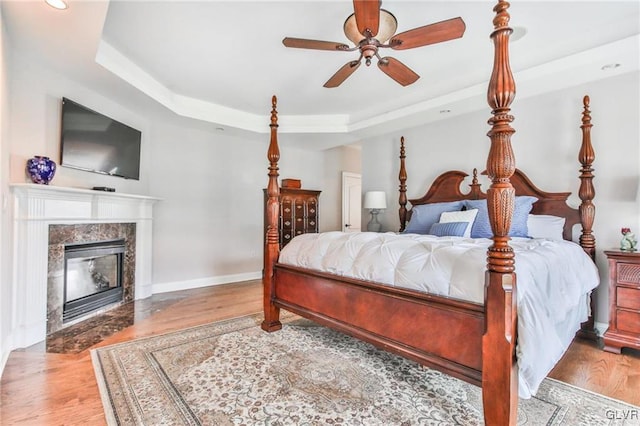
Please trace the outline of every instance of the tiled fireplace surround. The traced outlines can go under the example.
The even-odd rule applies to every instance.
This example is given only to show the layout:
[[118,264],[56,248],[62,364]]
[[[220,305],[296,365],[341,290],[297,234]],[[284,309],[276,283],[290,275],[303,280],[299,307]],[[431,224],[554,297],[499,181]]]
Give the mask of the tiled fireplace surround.
[[[51,326],[47,327],[47,318],[52,309],[49,303],[61,299],[51,292],[60,285],[56,256],[50,259],[50,241],[54,252],[61,241],[68,237],[75,240],[88,238],[105,239],[126,237],[135,239],[127,244],[135,253],[126,254],[135,265],[135,271],[128,299],[141,299],[151,296],[152,206],[158,199],[151,197],[55,186],[28,184],[11,184],[14,197],[14,290],[16,305],[14,347],[25,347],[45,340],[47,334],[62,326],[55,307]],[[61,227],[56,225],[75,225]],[[50,229],[54,230],[50,237]]]
[[[63,312],[65,277],[64,271],[65,263],[65,244],[74,243],[101,242],[120,239],[124,240],[125,247],[122,276],[123,297],[120,303],[133,301],[135,296],[134,284],[135,280],[135,257],[136,227],[135,223],[90,223],[69,225],[55,224],[49,226],[48,257],[47,302],[47,335],[57,331],[63,328]],[[66,324],[71,324],[90,316],[92,312],[79,317]],[[107,309],[110,305],[100,308],[97,312]]]

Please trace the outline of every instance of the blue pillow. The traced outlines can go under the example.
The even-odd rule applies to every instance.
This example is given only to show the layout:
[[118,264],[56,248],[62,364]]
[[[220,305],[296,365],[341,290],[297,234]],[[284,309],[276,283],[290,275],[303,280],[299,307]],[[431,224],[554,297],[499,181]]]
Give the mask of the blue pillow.
[[515,205],[511,227],[509,234],[509,236],[516,237],[522,237],[529,238],[527,221],[528,223],[528,216],[532,209],[533,204],[538,200],[536,197],[530,196],[515,196]]
[[429,234],[436,236],[442,237],[447,236],[463,236],[466,229],[469,223],[467,222],[448,222],[446,223],[434,223],[430,229]]
[[[510,231],[508,235],[512,237],[528,237],[528,233],[527,220],[533,204],[537,201],[537,197],[527,196],[515,196],[515,205],[511,227]],[[484,198],[483,200],[465,200],[464,204],[467,209],[478,209],[478,213],[471,229],[471,238],[491,238],[493,235],[488,216],[487,202]]]
[[457,211],[461,210],[464,204],[463,201],[454,201],[452,202],[447,202],[427,204],[413,206],[411,210],[412,211],[411,218],[407,226],[403,232],[407,233],[428,234],[433,224],[439,222],[440,216],[444,211]]

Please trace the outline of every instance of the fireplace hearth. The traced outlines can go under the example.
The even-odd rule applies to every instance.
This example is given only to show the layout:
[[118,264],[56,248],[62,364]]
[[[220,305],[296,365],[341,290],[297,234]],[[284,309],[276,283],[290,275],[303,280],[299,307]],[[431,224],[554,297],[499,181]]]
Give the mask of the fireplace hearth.
[[78,317],[123,300],[123,256],[125,252],[125,243],[123,239],[85,243],[67,244],[64,248],[64,287],[63,324]]

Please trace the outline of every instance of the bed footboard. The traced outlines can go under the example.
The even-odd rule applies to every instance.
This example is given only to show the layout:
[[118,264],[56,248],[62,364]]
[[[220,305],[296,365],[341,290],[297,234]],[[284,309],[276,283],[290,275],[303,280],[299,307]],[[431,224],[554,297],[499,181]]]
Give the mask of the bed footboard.
[[368,342],[386,350],[400,355],[477,385],[481,384],[480,370],[482,363],[481,349],[484,324],[484,306],[473,303],[410,290],[406,290],[299,268],[287,265],[277,265],[275,271],[276,282],[274,304],[279,307]]

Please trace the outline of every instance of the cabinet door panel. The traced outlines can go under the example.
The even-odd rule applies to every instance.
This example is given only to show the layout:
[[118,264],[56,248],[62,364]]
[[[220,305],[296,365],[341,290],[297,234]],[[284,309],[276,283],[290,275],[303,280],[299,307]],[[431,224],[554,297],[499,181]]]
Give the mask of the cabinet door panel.
[[283,198],[281,201],[281,217],[284,221],[284,219],[288,219],[290,220],[293,216],[293,202],[290,198],[286,197],[288,198]]
[[307,217],[306,232],[313,233],[318,232],[317,213],[317,198],[313,197],[308,199],[307,206]]
[[299,235],[305,233],[305,225],[306,225],[305,221],[306,205],[305,206],[306,198],[299,197],[294,199],[294,231],[295,235]]

